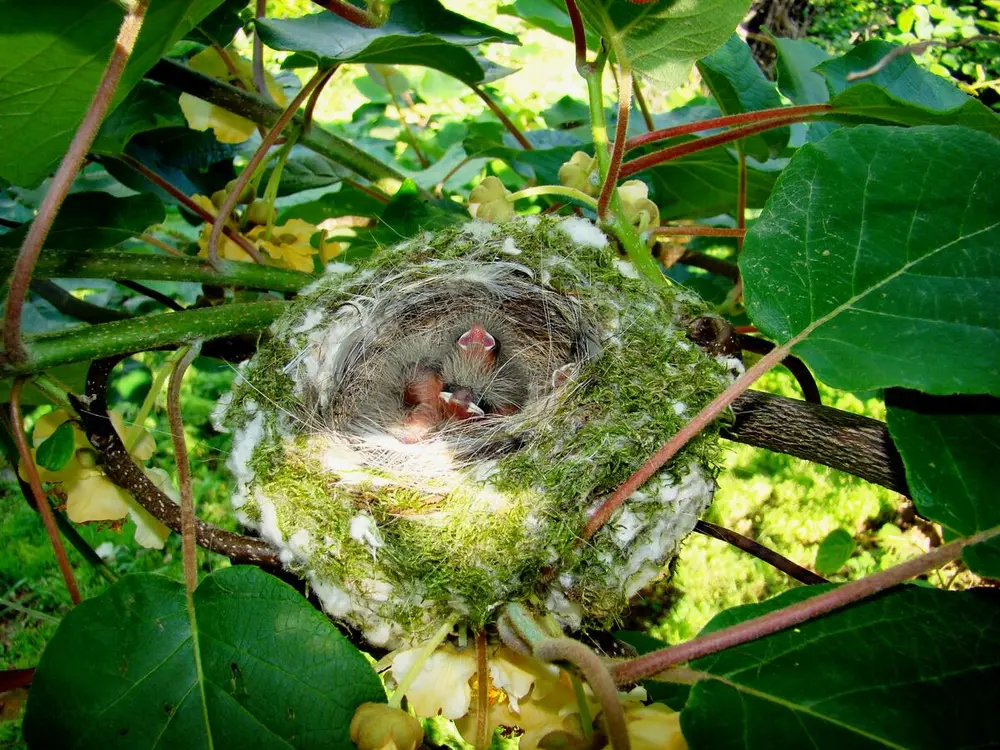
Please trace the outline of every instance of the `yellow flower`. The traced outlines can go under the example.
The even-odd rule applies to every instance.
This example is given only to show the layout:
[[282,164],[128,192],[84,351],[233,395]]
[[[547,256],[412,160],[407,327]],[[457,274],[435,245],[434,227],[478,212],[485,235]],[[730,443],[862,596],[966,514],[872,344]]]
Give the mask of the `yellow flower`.
[[472,190],[469,200],[469,207],[470,213],[474,218],[489,222],[500,222],[508,220],[514,217],[516,212],[513,206],[507,200],[507,196],[511,194],[496,176],[488,176],[481,181],[477,187]]
[[[179,102],[188,124],[192,129],[201,130],[213,129],[218,140],[224,143],[241,143],[249,138],[257,127],[253,122],[184,92],[180,97]],[[231,51],[226,52],[236,72],[231,70],[216,49],[209,47],[190,58],[187,64],[196,71],[228,83],[242,82],[244,86],[252,89],[252,63]],[[286,99],[281,88],[270,74],[265,72],[266,86],[272,98],[283,108],[286,104]]]
[[269,239],[265,239],[266,226],[255,226],[246,236],[265,253],[265,259],[268,265],[282,267],[309,273],[314,269],[313,257],[320,251],[311,245],[311,237],[319,230],[315,226],[301,219],[293,218],[284,224],[272,227]]
[[630,180],[619,186],[618,191],[626,218],[632,224],[637,226],[639,231],[658,226],[660,222],[658,208],[648,197],[648,186],[640,180]]
[[[680,714],[663,704],[655,703],[647,706],[639,704],[626,706],[625,713],[627,732],[630,739],[632,750],[687,750],[687,744],[680,728]],[[606,745],[602,750],[610,750],[610,745]]]
[[[57,471],[52,471],[36,465],[42,482],[58,483],[66,498],[66,510],[68,518],[76,524],[94,521],[117,521],[129,516],[136,524],[135,541],[144,547],[161,549],[170,530],[136,502],[130,494],[113,483],[96,464],[96,453],[77,423],[72,423],[74,446],[74,453],[67,464]],[[45,415],[36,422],[33,437],[34,450],[70,417],[64,410],[57,410]],[[155,450],[155,441],[142,429],[129,454],[140,462],[149,459]],[[170,496],[173,491],[166,473],[155,469],[144,469],[147,475],[161,490],[170,485]],[[120,412],[113,410],[110,414],[113,426],[125,442],[130,440]],[[18,472],[24,477],[24,466]]]
[[596,159],[580,151],[576,151],[568,162],[564,163],[560,168],[558,174],[559,181],[562,185],[573,188],[593,197],[597,196],[600,187],[599,183]]
[[[440,714],[449,719],[458,719],[468,714],[471,697],[470,679],[476,672],[477,668],[475,651],[471,648],[460,650],[447,644],[438,648],[420,667],[420,672],[412,681],[404,694],[418,716],[431,717]],[[391,675],[396,684],[400,684],[422,656],[423,648],[402,650],[394,655],[391,664]]]
[[401,709],[378,703],[364,703],[356,710],[350,725],[350,737],[359,750],[415,750],[422,745],[424,735],[423,728],[418,720]]
[[[252,262],[251,256],[236,243],[223,234],[219,237],[218,252],[219,257],[226,260]],[[198,257],[208,257],[208,243],[212,228],[212,223],[204,222],[198,241],[199,248]],[[213,216],[217,215],[217,210],[212,201],[205,195],[193,195],[192,200],[201,207],[206,210]],[[234,226],[230,220],[229,225]]]

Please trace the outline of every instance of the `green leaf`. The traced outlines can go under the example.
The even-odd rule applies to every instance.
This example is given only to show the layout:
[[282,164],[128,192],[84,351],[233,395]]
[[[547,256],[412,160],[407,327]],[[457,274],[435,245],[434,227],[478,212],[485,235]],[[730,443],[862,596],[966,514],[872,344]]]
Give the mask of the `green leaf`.
[[[1000,715],[993,708],[1000,671],[1000,599],[995,591],[951,592],[908,586],[785,631],[692,662],[689,666],[705,676],[694,685],[682,716],[682,730],[692,750],[703,748],[931,748],[987,747],[1000,743]],[[823,587],[810,587],[785,593],[761,605],[741,606],[735,618],[729,611],[713,619],[706,631],[799,601]]]
[[345,216],[378,216],[385,204],[362,191],[352,187],[344,186],[340,190],[328,192],[314,200],[296,204],[281,211],[279,217],[279,223],[284,223],[293,218],[301,219],[315,225],[327,219]]
[[777,51],[776,68],[778,90],[793,103],[799,105],[821,103],[829,100],[829,94],[824,77],[815,71],[816,66],[831,58],[824,50],[811,42],[801,39],[786,39],[771,36]]
[[128,142],[138,133],[172,127],[186,127],[186,121],[179,105],[177,92],[149,81],[143,80],[132,90],[121,104],[102,124],[91,150],[94,153],[117,156],[123,153]]
[[73,456],[75,445],[72,422],[66,421],[59,425],[55,431],[38,446],[35,457],[36,462],[40,467],[53,471],[57,471],[63,468]]
[[[123,15],[122,5],[116,0],[53,0],[41,6],[22,0],[0,0],[0,16],[3,20],[4,40],[0,48],[0,165],[0,177],[28,188],[37,185],[58,163],[88,107],[110,56]],[[170,47],[218,5],[222,0],[178,0],[151,3],[136,45],[117,88],[112,108],[117,105]]]
[[[887,390],[887,421],[890,433],[902,457],[913,501],[921,515],[942,525],[951,535],[964,536],[1000,526],[1000,505],[997,501],[996,467],[1000,451],[1000,400],[984,397],[957,397],[927,396],[916,391]],[[963,557],[973,571],[986,576],[1000,578],[1000,539],[994,539],[964,550]]]
[[996,261],[1000,227],[1000,142],[980,132],[956,127],[887,128],[868,125],[838,130],[818,143],[802,146],[785,168],[759,220],[748,233],[740,260],[748,314],[765,336],[782,343],[804,337],[793,349],[826,384],[858,392],[897,385],[935,393],[1000,393],[997,353],[1000,349],[1000,321],[995,303],[1000,296],[1000,266]]
[[854,540],[850,533],[843,529],[836,529],[826,536],[818,547],[815,566],[817,571],[823,575],[831,575],[837,573],[846,563],[850,558],[855,548]]
[[[724,114],[739,114],[751,111],[780,107],[782,103],[775,85],[765,77],[754,59],[748,46],[735,32],[723,45],[697,63],[698,70]],[[746,153],[761,161],[780,155],[788,143],[790,132],[788,127],[778,128],[744,139],[740,143]]]
[[640,4],[618,0],[580,0],[578,4],[585,21],[606,41],[612,54],[621,63],[627,63],[633,71],[651,80],[663,89],[664,95],[685,81],[694,64],[726,41],[747,12],[750,3],[745,0],[653,0]]
[[243,15],[250,15],[248,8],[249,0],[223,0],[221,4],[190,32],[185,38],[209,45],[215,44],[223,48],[227,47],[232,41],[243,25]]
[[257,21],[256,25],[265,44],[274,49],[299,53],[294,61],[286,61],[286,65],[319,65],[324,67],[347,62],[421,65],[439,70],[470,84],[483,82],[487,74],[474,52],[476,45],[491,42],[517,43],[517,37],[447,10],[436,0],[400,0],[393,4],[388,21],[380,27],[372,29],[358,27],[328,11],[292,19],[265,19]]
[[254,567],[242,566],[219,570],[205,577],[193,595],[193,611],[188,610],[183,584],[158,575],[132,574],[69,613],[48,645],[35,674],[23,726],[24,738],[32,747],[100,748],[213,747],[217,750],[257,748],[351,748],[348,730],[353,713],[362,702],[385,702],[382,684],[367,662],[326,617],[290,586]]
[[[506,5],[501,5],[498,9],[498,13],[516,17],[529,24],[542,29],[555,36],[568,41],[573,41],[573,34],[570,21],[563,0],[514,0],[514,2]],[[588,48],[595,51],[600,46],[600,37],[590,29],[585,29]]]
[[[117,197],[99,191],[70,194],[65,200],[45,241],[45,246],[67,251],[108,248],[140,234],[150,226],[165,221],[165,209],[159,198],[151,194]],[[27,225],[16,230],[0,235],[0,248],[18,248],[29,230]]]
[[[307,190],[336,185],[353,173],[327,158],[301,146],[294,146],[283,168],[277,195],[281,197]],[[273,169],[269,168],[265,171],[261,184],[267,184]]]

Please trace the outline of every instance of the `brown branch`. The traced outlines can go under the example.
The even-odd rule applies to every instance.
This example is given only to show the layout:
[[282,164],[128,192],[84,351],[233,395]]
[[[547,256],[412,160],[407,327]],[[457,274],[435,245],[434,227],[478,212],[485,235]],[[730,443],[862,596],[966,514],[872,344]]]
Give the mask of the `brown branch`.
[[168,415],[178,477],[181,501],[182,555],[185,586],[190,596],[197,587],[197,568],[195,530],[195,518],[189,459],[186,444],[180,404],[180,389],[184,374],[189,365],[200,353],[202,342],[199,340],[188,349],[176,364],[171,372],[167,395]]
[[353,5],[345,0],[313,0],[314,3],[350,22],[358,26],[366,28],[376,28],[382,25],[387,17],[380,17],[366,10]]
[[330,68],[319,82],[307,100],[303,113],[302,120],[302,129],[300,135],[308,133],[312,125],[316,105],[323,90],[326,85],[339,68],[339,65],[335,65]]
[[[110,372],[125,354],[93,361],[88,372],[85,400],[71,396],[74,407],[81,417],[88,439],[104,460],[103,470],[113,482],[129,492],[151,514],[177,533],[182,531],[180,507],[153,484],[128,453],[110,420],[107,409],[107,383]],[[246,563],[269,567],[279,567],[279,561],[273,548],[262,540],[226,531],[196,519],[195,528],[197,543],[208,550],[227,556],[235,563]],[[212,351],[206,346],[205,353]]]
[[81,599],[77,583],[56,525],[54,514],[42,485],[36,465],[27,442],[21,410],[21,395],[25,381],[25,377],[19,377],[14,380],[10,393],[9,413],[11,430],[20,459],[20,464],[28,475],[28,480],[36,505],[53,548],[56,560],[73,604],[79,604]]
[[702,269],[729,279],[735,283],[739,278],[739,270],[736,264],[725,260],[689,250],[685,250],[684,254],[675,262],[690,266],[702,268]]
[[650,236],[700,236],[733,237],[739,238],[745,236],[746,230],[737,228],[714,227],[699,225],[679,225],[677,226],[663,226],[652,228],[647,231]]
[[615,138],[612,145],[611,156],[607,173],[598,199],[597,214],[601,219],[606,215],[611,198],[617,185],[627,138],[631,101],[632,88],[627,82],[632,80],[631,71],[626,67],[621,65],[618,80],[618,112]]
[[31,291],[51,304],[55,309],[64,314],[86,323],[95,324],[132,318],[130,313],[106,308],[78,299],[51,280],[45,279],[33,279],[30,284]]
[[533,150],[533,147],[524,135],[503,110],[480,86],[470,84],[470,87],[488,107],[501,122],[504,126],[525,150]]
[[115,278],[114,282],[151,299],[174,311],[184,311],[186,308],[168,296],[140,283],[125,279]]
[[585,30],[581,14],[578,8],[575,0],[565,0],[566,7],[571,23],[573,35],[575,54],[575,62],[577,69],[583,77],[585,75],[584,69],[587,63],[587,47]]
[[853,82],[874,75],[884,69],[894,59],[905,54],[921,55],[931,46],[938,46],[949,49],[982,42],[1000,43],[1000,35],[985,35],[979,34],[961,40],[953,41],[936,40],[934,39],[921,41],[913,44],[896,47],[888,53],[875,64],[867,69],[860,71],[851,72],[846,75],[846,81]]
[[883,422],[829,407],[774,395],[749,389],[732,404],[735,422],[721,430],[721,436],[727,439],[821,464],[882,486],[904,495],[910,495],[901,458]]
[[695,531],[727,543],[740,549],[767,563],[801,583],[809,585],[828,583],[826,579],[822,577],[763,545],[747,537],[736,532],[700,519],[695,526]]
[[108,110],[143,23],[149,0],[136,0],[125,15],[115,42],[115,46],[92,100],[53,178],[49,188],[21,246],[10,280],[3,331],[3,342],[9,358],[16,363],[28,356],[22,343],[21,330],[23,307],[33,269],[55,218],[96,136],[101,123]]
[[[796,379],[802,391],[804,399],[809,402],[818,404],[822,403],[817,383],[812,374],[801,359],[790,355],[785,358],[781,363]],[[774,349],[776,345],[772,342],[757,337],[744,334],[735,334],[736,340],[742,350],[758,354],[766,354]]]

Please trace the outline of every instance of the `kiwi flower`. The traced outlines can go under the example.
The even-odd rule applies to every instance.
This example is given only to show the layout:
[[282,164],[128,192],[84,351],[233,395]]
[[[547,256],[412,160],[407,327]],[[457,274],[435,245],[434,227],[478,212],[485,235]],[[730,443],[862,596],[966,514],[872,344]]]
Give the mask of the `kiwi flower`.
[[471,191],[469,202],[470,213],[473,217],[484,221],[496,223],[505,221],[514,217],[516,212],[512,204],[508,202],[507,197],[511,193],[496,176],[488,176],[482,180],[478,186]]
[[564,163],[560,168],[558,174],[559,181],[562,185],[576,189],[592,197],[597,197],[600,187],[596,159],[581,151],[576,151],[568,162]]

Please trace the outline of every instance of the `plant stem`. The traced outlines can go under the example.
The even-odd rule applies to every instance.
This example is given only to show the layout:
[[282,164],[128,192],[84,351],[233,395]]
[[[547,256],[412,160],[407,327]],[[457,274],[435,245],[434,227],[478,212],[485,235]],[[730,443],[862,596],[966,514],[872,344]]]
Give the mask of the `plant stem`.
[[315,88],[309,97],[303,112],[300,136],[309,132],[313,122],[314,112],[320,96],[325,86],[340,67],[338,63],[327,70],[325,75]]
[[886,590],[958,558],[964,548],[1000,536],[1000,526],[971,536],[950,542],[917,557],[859,580],[844,584],[809,599],[770,613],[631,660],[619,663],[614,670],[615,681],[620,685],[629,684],[663,671],[672,666],[737,646],[800,624]]
[[737,143],[736,147],[738,156],[738,184],[736,218],[737,220],[737,228],[739,232],[737,236],[737,255],[741,253],[744,242],[746,231],[747,176],[747,164],[745,152],[741,144]]
[[34,459],[31,454],[24,428],[21,410],[21,398],[25,377],[16,377],[11,388],[9,408],[11,428],[21,464],[28,476],[28,480],[36,507],[42,518],[44,526],[51,542],[57,563],[73,604],[79,604],[81,599],[76,580],[60,538],[53,512],[43,488]]
[[376,15],[365,9],[360,8],[344,0],[313,0],[314,3],[332,12],[342,18],[358,26],[366,28],[376,28],[382,25],[387,18],[388,14],[382,16]]
[[136,0],[126,13],[117,36],[112,54],[86,113],[75,134],[22,244],[9,285],[3,333],[3,341],[8,357],[17,360],[26,356],[20,331],[24,304],[33,268],[54,220],[94,140],[114,95],[143,23],[149,0]]
[[[35,278],[30,283],[30,291],[45,300],[60,312],[83,322],[93,324],[128,319],[134,317],[129,313],[102,307],[77,298],[57,284],[49,279]],[[36,264],[37,270],[40,264]]]
[[185,309],[183,305],[166,295],[139,283],[123,278],[114,278],[114,282],[161,304],[169,309],[176,311],[181,311]]
[[750,554],[803,584],[810,585],[828,583],[826,579],[822,577],[750,538],[731,530],[699,519],[695,526],[695,531],[729,544]]
[[682,226],[665,226],[657,227],[647,230],[648,236],[704,236],[727,237],[741,237],[745,235],[745,229],[740,229],[702,226],[698,225],[684,225]]
[[586,77],[585,69],[587,66],[587,47],[585,29],[581,14],[576,4],[576,0],[565,0],[566,7],[571,23],[573,33],[576,67],[581,76]]
[[626,142],[626,151],[655,142],[689,134],[720,128],[792,117],[800,117],[795,122],[808,120],[815,116],[831,111],[831,106],[827,104],[813,104],[797,106],[775,108],[713,118],[670,127],[635,136]]
[[626,66],[622,65],[618,77],[618,116],[616,126],[616,132],[611,155],[598,200],[598,217],[602,219],[606,216],[612,194],[616,189],[627,137],[630,112],[631,108],[631,86],[627,83],[632,80],[631,72]]
[[564,186],[546,185],[542,185],[523,189],[507,196],[507,201],[512,202],[525,198],[543,195],[557,195],[569,198],[583,204],[588,207],[595,210],[597,209],[597,201],[590,196],[574,188]]
[[755,134],[801,121],[801,118],[792,117],[788,118],[768,120],[750,125],[731,129],[724,132],[662,149],[631,160],[625,163],[621,170],[620,177],[625,178],[643,170],[683,156],[705,150],[727,143],[739,140]]
[[485,630],[476,635],[477,671],[477,712],[476,716],[477,722],[474,746],[476,750],[485,750],[489,747],[491,738],[489,735],[490,725],[488,721],[489,705],[489,685],[490,681],[487,656],[487,640]]
[[497,103],[479,85],[470,85],[470,87],[497,117],[508,131],[518,142],[524,150],[533,150],[533,147],[522,132]]
[[632,83],[634,96],[638,104],[647,128],[651,132],[655,130],[655,124],[642,91],[640,83],[637,77],[633,76]]
[[405,132],[422,168],[425,169],[429,166],[429,162],[423,153],[415,136],[406,118],[406,114],[399,100],[400,99],[392,87],[389,76],[384,76],[385,86],[396,109],[402,127]]
[[162,250],[171,256],[180,257],[186,257],[183,253],[178,250],[167,243],[151,235],[143,233],[137,236],[138,240]]
[[399,708],[406,692],[417,678],[424,665],[438,647],[447,637],[453,629],[457,620],[453,619],[443,623],[423,648],[419,656],[399,682],[387,702],[390,707]]
[[219,209],[216,219],[212,226],[207,245],[208,262],[215,268],[219,268],[218,246],[224,225],[229,219],[246,185],[280,134],[289,123],[301,104],[306,100],[312,90],[322,81],[327,72],[319,69],[302,88],[263,138],[261,143],[231,187]]
[[[253,59],[252,63],[253,77],[253,83],[258,95],[264,99],[269,101],[271,98],[267,88],[264,70],[263,53],[263,43],[255,26],[253,42]],[[266,0],[256,0],[255,11],[255,18],[259,20],[266,17]]]
[[167,406],[176,463],[181,501],[182,554],[185,583],[188,592],[193,593],[197,586],[197,571],[195,531],[195,518],[189,460],[187,451],[180,405],[180,389],[184,374],[187,368],[200,352],[202,342],[196,341],[183,355],[173,369],[168,387]]
[[235,304],[143,316],[143,325],[137,326],[134,320],[125,320],[72,329],[58,334],[33,337],[26,340],[27,358],[18,362],[4,362],[0,357],[0,377],[34,373],[59,365],[185,343],[199,337],[208,340],[261,331],[287,310],[288,303],[279,301],[268,301]]
[[[162,189],[181,203],[189,210],[196,214],[204,221],[214,226],[217,217],[202,207],[179,189],[132,157],[126,154],[122,154],[119,159],[154,184]],[[263,259],[255,246],[234,228],[225,225],[222,230],[228,238],[234,242],[259,264],[263,264]]]

